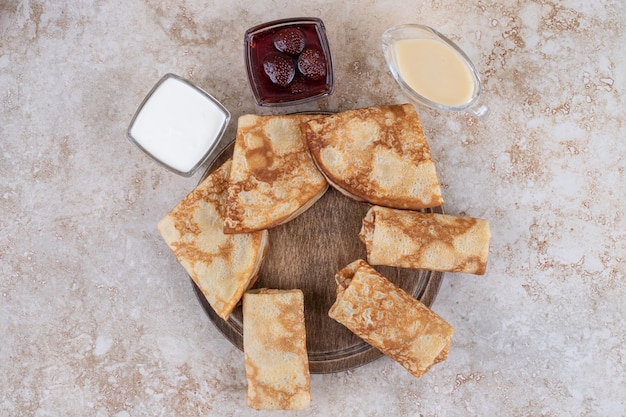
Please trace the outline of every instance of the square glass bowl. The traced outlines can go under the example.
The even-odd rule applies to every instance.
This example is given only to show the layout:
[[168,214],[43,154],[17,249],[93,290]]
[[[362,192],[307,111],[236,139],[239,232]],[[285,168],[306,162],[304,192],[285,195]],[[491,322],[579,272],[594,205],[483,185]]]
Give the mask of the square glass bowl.
[[276,20],[250,28],[245,32],[244,41],[245,62],[250,86],[256,103],[261,106],[280,106],[298,104],[318,99],[333,94],[333,63],[325,27],[321,19],[308,17]]
[[191,176],[211,155],[216,149],[227,127],[231,117],[229,111],[212,96],[185,79],[173,74],[165,74],[150,91],[137,110],[127,130],[128,139],[154,160],[170,170],[183,176]]

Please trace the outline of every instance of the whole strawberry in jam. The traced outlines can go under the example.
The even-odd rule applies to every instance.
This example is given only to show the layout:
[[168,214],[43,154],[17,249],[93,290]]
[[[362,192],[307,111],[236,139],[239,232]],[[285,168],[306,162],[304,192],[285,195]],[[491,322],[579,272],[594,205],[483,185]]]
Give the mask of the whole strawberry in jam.
[[302,31],[295,27],[288,27],[277,32],[274,38],[274,46],[279,51],[294,56],[299,54],[305,48],[305,37]]
[[272,83],[284,87],[290,84],[295,75],[296,69],[293,61],[291,58],[275,53],[266,56],[263,61],[263,68],[265,73],[270,79]]
[[295,78],[289,86],[290,92],[295,95],[301,94],[306,92],[308,87],[308,85],[306,81],[302,75],[296,74]]
[[318,49],[306,48],[300,55],[298,59],[298,70],[307,78],[314,80],[318,80],[324,78],[326,75],[326,62],[322,53]]

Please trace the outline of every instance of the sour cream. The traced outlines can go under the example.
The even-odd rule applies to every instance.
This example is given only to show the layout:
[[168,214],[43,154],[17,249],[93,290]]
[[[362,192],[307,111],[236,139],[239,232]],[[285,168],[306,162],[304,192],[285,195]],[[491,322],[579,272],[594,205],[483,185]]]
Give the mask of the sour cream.
[[173,74],[166,74],[153,89],[137,112],[128,131],[128,137],[150,156],[177,173],[189,176],[202,164],[217,145],[230,119],[230,114],[220,103],[207,93],[187,81]]

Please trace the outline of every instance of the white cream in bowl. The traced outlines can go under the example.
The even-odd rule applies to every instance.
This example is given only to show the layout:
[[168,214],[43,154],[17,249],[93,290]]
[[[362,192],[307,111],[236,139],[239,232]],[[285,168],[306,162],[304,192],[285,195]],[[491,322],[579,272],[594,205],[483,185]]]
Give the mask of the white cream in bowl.
[[167,74],[153,88],[137,111],[128,130],[128,138],[150,156],[171,170],[182,175],[191,176],[215,149],[225,130],[230,119],[230,113],[212,96],[184,79],[172,74]]

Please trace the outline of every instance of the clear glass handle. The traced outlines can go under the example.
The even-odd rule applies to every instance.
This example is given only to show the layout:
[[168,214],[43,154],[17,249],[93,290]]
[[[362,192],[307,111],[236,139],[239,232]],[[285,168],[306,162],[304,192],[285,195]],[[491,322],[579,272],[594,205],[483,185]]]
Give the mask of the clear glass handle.
[[467,112],[475,116],[480,119],[486,119],[490,114],[490,110],[488,106],[484,104],[478,103],[475,104],[468,109],[467,108]]

